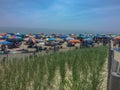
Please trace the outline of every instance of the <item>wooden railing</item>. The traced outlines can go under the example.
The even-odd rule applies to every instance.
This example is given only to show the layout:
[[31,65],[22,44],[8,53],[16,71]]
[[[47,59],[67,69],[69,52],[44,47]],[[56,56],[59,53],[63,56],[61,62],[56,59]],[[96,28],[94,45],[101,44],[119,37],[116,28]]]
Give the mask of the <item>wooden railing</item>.
[[108,60],[108,85],[107,90],[120,90],[120,52],[116,51],[112,46],[112,42],[110,40],[109,47]]

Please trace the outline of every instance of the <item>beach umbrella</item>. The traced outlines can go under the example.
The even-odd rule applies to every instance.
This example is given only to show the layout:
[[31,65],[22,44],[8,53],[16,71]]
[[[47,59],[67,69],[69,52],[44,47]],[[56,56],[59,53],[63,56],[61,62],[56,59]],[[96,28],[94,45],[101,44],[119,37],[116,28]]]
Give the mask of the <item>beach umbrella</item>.
[[28,38],[27,42],[31,42],[36,43],[37,41],[37,39],[33,37],[29,37],[29,40]]
[[78,36],[77,39],[83,39],[87,38],[87,36]]
[[67,42],[69,40],[74,40],[74,38],[68,37],[66,38]]
[[3,36],[0,36],[0,38],[3,38]]
[[5,36],[0,36],[0,39],[7,39],[9,37]]
[[32,35],[30,34],[24,34],[24,37],[30,37]]
[[84,39],[89,37],[85,34],[79,34],[81,35],[77,36],[77,39]]
[[7,39],[7,41],[14,42],[19,41],[23,41],[23,38],[22,37],[14,36],[9,36]]
[[17,33],[16,36],[24,38],[26,37],[26,34]]
[[57,37],[63,39],[66,38],[68,37],[66,35],[61,35]]
[[0,42],[6,41],[4,40],[0,40]]
[[11,35],[16,35],[13,33],[7,33],[7,34],[13,36]]
[[114,38],[118,36],[116,34],[112,34],[112,35],[110,36]]
[[77,36],[77,39],[83,39],[83,37],[79,36]]
[[103,34],[97,34],[93,37],[96,38],[105,39],[109,39],[111,38],[107,35]]
[[80,43],[80,41],[78,40],[70,40],[67,42],[74,43]]
[[8,34],[4,33],[0,33],[0,36],[6,36]]
[[115,38],[116,40],[120,40],[120,36],[116,36]]
[[55,38],[52,37],[47,40],[51,41],[55,41]]
[[8,41],[4,40],[6,41],[0,42],[0,44],[8,45],[13,43]]
[[28,41],[29,39],[29,37],[25,38],[24,37],[24,41]]
[[38,34],[34,34],[35,38],[40,38],[40,35]]
[[100,34],[96,34],[93,36],[97,37],[101,35]]
[[91,38],[87,38],[83,40],[87,41],[93,41],[93,39]]
[[109,37],[105,35],[106,36],[102,36],[103,39],[109,40],[111,38]]

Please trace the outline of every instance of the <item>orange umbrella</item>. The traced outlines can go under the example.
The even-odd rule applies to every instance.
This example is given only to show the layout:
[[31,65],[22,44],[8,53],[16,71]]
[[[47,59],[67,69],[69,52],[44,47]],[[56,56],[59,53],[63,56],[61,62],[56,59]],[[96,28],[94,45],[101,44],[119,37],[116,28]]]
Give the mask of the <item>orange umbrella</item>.
[[0,35],[0,38],[4,37]]
[[73,43],[80,43],[80,41],[78,40],[71,40],[68,42]]
[[33,38],[34,43],[38,42],[37,41],[37,39],[35,38]]
[[0,42],[6,41],[4,40],[0,40]]
[[115,38],[116,40],[120,40],[120,36],[116,36]]
[[0,36],[5,36],[6,34],[7,33],[4,33],[0,34]]

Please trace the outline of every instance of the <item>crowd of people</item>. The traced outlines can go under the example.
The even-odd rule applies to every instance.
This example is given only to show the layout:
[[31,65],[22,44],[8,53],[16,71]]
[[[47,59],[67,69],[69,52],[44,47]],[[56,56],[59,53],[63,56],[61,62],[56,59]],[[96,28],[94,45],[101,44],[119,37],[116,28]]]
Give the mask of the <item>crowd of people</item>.
[[[7,53],[12,52],[12,49],[17,48],[21,49],[21,46],[23,51],[24,50],[29,48],[33,49],[34,47],[35,51],[36,52],[40,52],[44,50],[45,52],[46,50],[46,53],[50,51],[51,50],[55,51],[55,52],[62,48],[67,47],[73,47],[77,44],[79,44],[79,47],[77,48],[83,48],[94,47],[97,43],[97,45],[101,44],[105,46],[106,45],[108,44],[109,40],[112,40],[113,38],[114,46],[115,47],[117,43],[119,48],[120,46],[120,40],[116,39],[110,35],[96,34],[66,34],[68,35],[62,34],[42,34],[44,33],[38,34],[28,34],[12,33],[1,33],[0,36],[0,40],[1,50],[2,52],[3,50],[4,54]],[[63,46],[64,43],[66,43],[66,46]],[[27,46],[27,48],[23,48],[23,47]]]

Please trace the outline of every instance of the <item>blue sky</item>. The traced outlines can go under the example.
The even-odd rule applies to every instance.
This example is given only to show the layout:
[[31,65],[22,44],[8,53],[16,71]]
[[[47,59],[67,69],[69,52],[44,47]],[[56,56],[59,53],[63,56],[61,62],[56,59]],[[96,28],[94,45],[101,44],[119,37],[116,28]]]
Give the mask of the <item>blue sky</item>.
[[101,30],[102,33],[102,31],[111,32],[116,32],[116,33],[120,32],[120,24],[119,26],[120,20],[120,0],[0,0],[0,27],[17,27],[36,28],[43,28],[59,30],[67,30],[67,31],[71,30],[75,31],[73,30],[99,31]]

